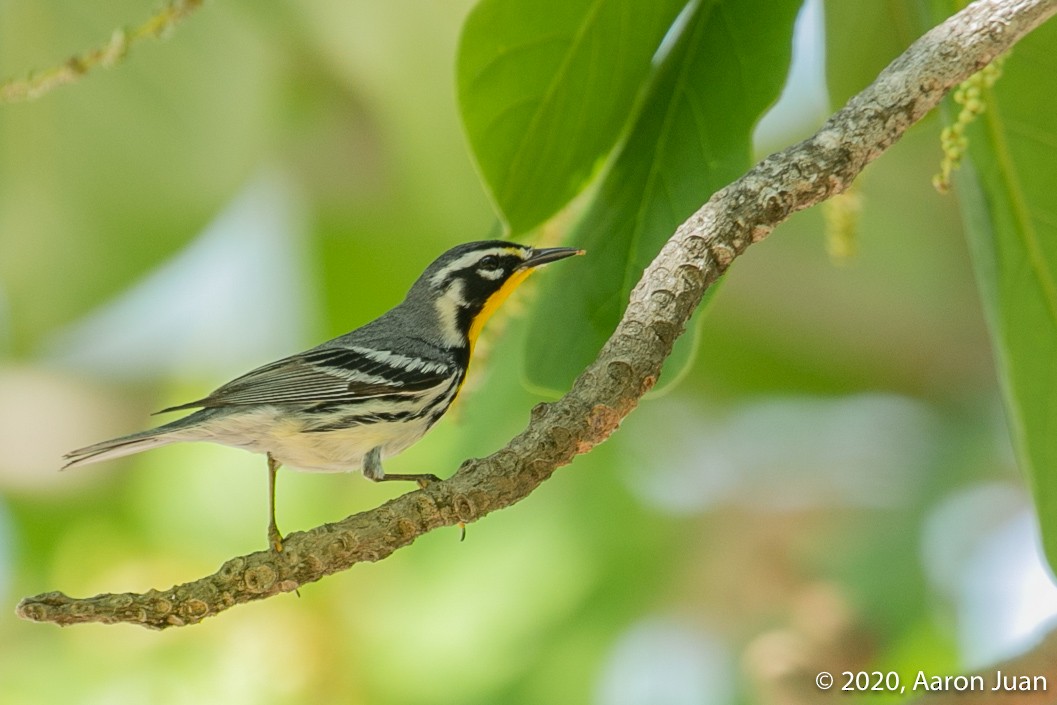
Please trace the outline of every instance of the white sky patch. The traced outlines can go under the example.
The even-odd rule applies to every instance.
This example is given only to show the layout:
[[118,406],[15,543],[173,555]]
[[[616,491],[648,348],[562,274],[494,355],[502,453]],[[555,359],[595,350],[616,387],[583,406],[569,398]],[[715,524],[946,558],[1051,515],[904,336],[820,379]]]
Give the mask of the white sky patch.
[[652,63],[656,66],[661,64],[673,48],[685,29],[694,13],[700,4],[700,1],[696,2],[688,2],[679,13],[663,38],[652,58]]
[[798,15],[794,30],[791,64],[785,86],[778,100],[757,124],[753,137],[754,148],[757,153],[764,153],[812,133],[828,117],[830,107],[825,68],[825,26],[822,0],[806,0]]
[[734,700],[735,667],[728,648],[719,638],[705,631],[669,618],[653,617],[632,625],[616,642],[602,667],[594,701],[598,705],[726,705]]
[[1037,524],[1030,500],[1022,488],[1002,483],[988,483],[954,493],[931,512],[923,531],[922,558],[930,584],[953,603],[956,613],[958,641],[965,668],[975,669],[1007,658],[1028,648],[1057,617],[1057,588],[1046,566],[1039,539]]
[[624,476],[633,492],[646,504],[677,514],[702,512],[729,502],[781,511],[830,506],[893,506],[917,490],[934,455],[933,437],[942,429],[937,418],[924,405],[905,397],[881,394],[865,394],[842,397],[808,397],[768,398],[712,417],[675,397],[655,400],[648,414],[631,415],[622,426],[632,460],[624,465]]
[[252,180],[190,244],[111,301],[52,335],[43,345],[43,358],[63,366],[116,378],[150,378],[170,375],[175,368],[217,378],[301,348],[314,327],[306,317],[313,308],[309,303],[311,287],[304,249],[307,218],[292,187],[277,174],[265,173]]

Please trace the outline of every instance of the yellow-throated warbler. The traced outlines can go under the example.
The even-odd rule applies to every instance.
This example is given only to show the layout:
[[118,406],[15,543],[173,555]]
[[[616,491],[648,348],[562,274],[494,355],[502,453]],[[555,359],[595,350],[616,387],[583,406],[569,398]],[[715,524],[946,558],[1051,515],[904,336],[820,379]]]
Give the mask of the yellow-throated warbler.
[[98,443],[66,454],[67,468],[118,457],[179,441],[208,441],[267,454],[269,476],[269,540],[274,550],[282,550],[282,539],[275,522],[275,474],[282,463],[302,470],[328,472],[361,469],[366,477],[376,481],[411,480],[423,485],[438,479],[432,474],[386,474],[381,461],[411,446],[449,409],[464,380],[474,345],[485,320],[535,267],[584,252],[571,248],[535,248],[505,241],[480,241],[456,246],[436,259],[415,282],[402,303],[362,327],[306,351],[262,366],[224,385],[202,399],[163,410],[169,411],[199,408],[195,413],[157,428]]

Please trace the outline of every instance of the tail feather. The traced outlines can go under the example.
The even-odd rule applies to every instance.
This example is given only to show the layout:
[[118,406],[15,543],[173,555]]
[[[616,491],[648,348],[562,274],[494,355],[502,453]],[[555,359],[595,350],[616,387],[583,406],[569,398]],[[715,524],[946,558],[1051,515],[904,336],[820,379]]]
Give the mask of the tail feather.
[[187,439],[179,433],[196,425],[206,416],[199,412],[156,428],[104,441],[69,452],[63,457],[67,461],[63,470],[133,454],[156,447]]
[[98,443],[72,451],[64,456],[67,461],[62,470],[68,469],[136,453],[173,442],[175,438],[146,432],[142,434],[135,434]]

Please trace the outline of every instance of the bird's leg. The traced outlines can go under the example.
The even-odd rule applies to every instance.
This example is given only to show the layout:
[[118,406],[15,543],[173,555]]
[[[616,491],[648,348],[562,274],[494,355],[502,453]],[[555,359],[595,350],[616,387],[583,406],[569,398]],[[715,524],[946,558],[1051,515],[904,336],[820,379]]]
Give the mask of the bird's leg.
[[[386,474],[381,466],[380,448],[374,448],[364,457],[363,466],[363,474],[368,478],[376,482],[400,480],[417,482],[420,488],[425,489],[431,482],[441,482],[440,478],[433,474]],[[458,522],[461,533],[459,541],[465,540],[465,522]]]
[[[430,482],[438,482],[442,480],[430,472],[424,472],[418,475],[403,475],[385,471],[382,467],[382,448],[372,448],[364,457],[364,477],[375,482],[388,482],[392,480],[404,480],[418,483],[422,489],[428,487]],[[460,533],[459,541],[466,540],[466,524],[460,521],[459,526]]]
[[277,528],[275,516],[275,497],[276,479],[277,471],[281,465],[270,453],[266,454],[268,467],[269,479],[269,514],[268,537],[270,547],[277,552],[283,551],[283,541],[282,536]]
[[376,482],[391,481],[412,481],[417,482],[420,488],[425,489],[431,482],[440,482],[440,478],[432,474],[388,474],[384,472],[381,462],[381,447],[376,447],[367,453],[363,462],[363,473],[367,478]]

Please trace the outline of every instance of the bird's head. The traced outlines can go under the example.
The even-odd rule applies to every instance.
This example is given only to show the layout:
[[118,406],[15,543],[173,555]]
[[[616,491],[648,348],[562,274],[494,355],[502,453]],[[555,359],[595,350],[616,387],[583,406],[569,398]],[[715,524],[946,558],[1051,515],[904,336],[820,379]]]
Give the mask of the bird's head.
[[440,334],[449,347],[473,346],[484,323],[505,299],[539,266],[571,256],[585,254],[581,249],[563,247],[536,248],[511,242],[493,240],[467,243],[451,248],[430,264],[411,289],[404,304],[422,310],[431,305],[440,326]]

